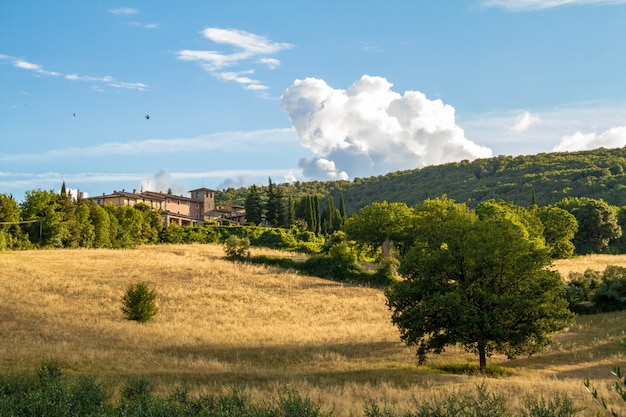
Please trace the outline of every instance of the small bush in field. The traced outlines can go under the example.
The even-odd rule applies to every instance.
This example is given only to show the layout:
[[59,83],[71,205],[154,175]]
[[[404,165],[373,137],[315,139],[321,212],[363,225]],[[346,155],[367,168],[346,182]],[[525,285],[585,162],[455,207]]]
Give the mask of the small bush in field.
[[225,247],[224,249],[228,258],[231,259],[242,259],[246,258],[250,256],[250,241],[248,237],[241,238],[235,235],[230,235],[225,243]]
[[149,321],[157,314],[158,310],[156,306],[156,301],[157,293],[155,289],[150,290],[145,283],[138,283],[128,287],[122,300],[123,304],[122,309],[124,316],[127,320],[133,320],[142,323]]

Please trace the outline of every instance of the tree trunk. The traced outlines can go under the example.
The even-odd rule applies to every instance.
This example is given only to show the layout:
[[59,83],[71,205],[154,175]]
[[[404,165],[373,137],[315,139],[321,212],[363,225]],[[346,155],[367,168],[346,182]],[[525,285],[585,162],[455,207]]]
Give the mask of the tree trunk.
[[483,342],[479,342],[478,347],[479,359],[480,369],[481,373],[484,373],[486,369],[486,346]]

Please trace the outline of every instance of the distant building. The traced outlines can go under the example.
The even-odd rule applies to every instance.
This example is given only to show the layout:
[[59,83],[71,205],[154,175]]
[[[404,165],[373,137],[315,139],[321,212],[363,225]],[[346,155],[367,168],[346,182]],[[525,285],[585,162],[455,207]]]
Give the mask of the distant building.
[[138,193],[134,189],[131,193],[124,190],[98,196],[89,198],[99,205],[111,204],[116,207],[134,206],[139,203],[143,203],[160,212],[163,219],[164,228],[173,223],[183,226],[203,225],[205,221],[215,221],[221,224],[226,220],[231,224],[244,224],[246,220],[244,206],[230,205],[216,206],[214,201],[215,191],[207,188],[200,188],[189,191],[190,197],[159,192],[149,191],[142,191]]

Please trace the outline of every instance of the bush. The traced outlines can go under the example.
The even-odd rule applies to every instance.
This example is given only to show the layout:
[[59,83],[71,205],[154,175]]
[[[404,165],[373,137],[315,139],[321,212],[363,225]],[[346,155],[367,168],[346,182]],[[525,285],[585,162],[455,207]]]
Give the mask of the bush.
[[570,310],[579,314],[587,314],[616,311],[626,309],[626,268],[610,265],[602,273],[597,271],[589,270],[585,271],[584,274],[576,273],[569,274],[569,283],[565,289],[564,296],[569,303]]
[[579,411],[575,409],[570,398],[566,396],[562,396],[557,393],[552,398],[547,400],[543,397],[538,400],[529,398],[524,401],[525,411],[521,413],[521,417],[570,417],[575,415]]
[[224,250],[225,250],[227,258],[232,259],[244,259],[250,257],[250,241],[247,237],[243,238],[238,237],[235,235],[231,235],[226,241]]
[[127,379],[121,388],[120,391],[122,401],[132,403],[140,401],[140,402],[144,402],[152,397],[153,386],[150,380],[142,376],[135,376]]
[[127,320],[133,320],[142,323],[149,321],[157,314],[158,310],[156,306],[156,301],[157,293],[155,289],[150,290],[146,283],[138,283],[128,287],[122,301],[123,304],[122,309],[124,316]]

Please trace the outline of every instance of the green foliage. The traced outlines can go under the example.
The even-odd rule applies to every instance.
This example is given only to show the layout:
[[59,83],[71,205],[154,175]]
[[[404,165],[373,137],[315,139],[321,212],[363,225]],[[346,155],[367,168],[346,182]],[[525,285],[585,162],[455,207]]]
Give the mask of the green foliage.
[[538,215],[544,227],[544,237],[552,258],[561,259],[569,258],[574,254],[575,247],[572,241],[578,229],[578,223],[575,217],[567,211],[561,208],[552,206],[548,206],[538,210]]
[[273,417],[322,417],[327,415],[330,417],[332,414],[323,413],[319,405],[311,400],[308,396],[303,396],[293,390],[287,389],[286,394],[282,395],[278,398],[277,403],[269,414]]
[[368,246],[374,249],[380,248],[384,242],[388,240],[393,242],[398,246],[400,251],[404,252],[410,240],[410,232],[414,218],[414,212],[405,203],[389,203],[384,201],[379,203],[377,202],[363,208],[356,214],[346,220],[343,229],[347,235],[348,239],[356,241],[364,247]]
[[569,303],[571,310],[579,314],[591,314],[595,313],[617,311],[626,309],[626,268],[612,265],[608,265],[602,273],[595,271],[589,269],[582,274],[578,273],[570,273],[569,282],[566,287],[565,296]]
[[154,388],[152,383],[146,376],[135,376],[127,379],[120,389],[121,401],[131,403],[135,402],[145,402],[152,397],[152,393]]
[[228,258],[233,259],[239,259],[237,260],[248,258],[250,255],[250,240],[246,237],[240,238],[235,235],[232,235],[226,240],[224,249]]
[[579,207],[571,211],[575,216],[578,223],[578,230],[574,238],[574,244],[576,247],[576,252],[580,254],[601,253],[606,251],[610,242],[621,237],[622,231],[617,221],[616,211],[605,202],[601,200],[595,200],[591,199]]
[[260,224],[262,220],[263,209],[262,208],[260,196],[257,188],[254,184],[250,187],[245,200],[244,205],[246,213],[246,217],[248,221],[256,225]]
[[128,286],[122,300],[122,313],[127,320],[136,321],[140,323],[151,321],[158,311],[156,304],[157,293],[155,289],[149,289],[146,283],[139,283]]
[[460,343],[469,351],[478,353],[481,370],[486,368],[486,358],[493,353],[504,353],[510,357],[537,352],[551,342],[549,334],[565,327],[574,317],[561,297],[562,283],[559,274],[545,268],[551,262],[539,230],[530,230],[517,212],[499,204],[482,207],[479,213],[445,198],[427,201],[416,208],[416,219],[413,231],[415,243],[401,260],[399,272],[406,278],[391,287],[386,293],[393,323],[400,329],[401,337],[407,344],[416,346],[420,362],[425,361],[427,352],[440,353],[446,346]]
[[572,401],[568,396],[555,393],[552,398],[547,399],[542,396],[539,400],[532,398],[528,398],[524,400],[524,405],[526,410],[521,412],[520,417],[570,417],[576,415],[578,411],[573,405]]
[[[110,391],[104,388],[101,382],[94,377],[81,375],[72,378],[64,376],[55,365],[44,364],[36,374],[27,372],[10,374],[6,373],[0,374],[0,416],[35,416],[58,417],[77,416],[96,417],[131,416],[223,417],[331,417],[334,412],[323,412],[319,404],[309,397],[287,388],[275,397],[256,403],[240,389],[218,394],[206,393],[194,396],[185,388],[179,387],[170,394],[162,397],[155,395],[153,382],[145,376],[133,376],[125,380],[120,390],[120,398],[114,402]],[[389,404],[381,407],[371,400],[364,406],[364,417],[501,417],[508,416],[531,417],[570,417],[578,413],[567,396],[556,393],[548,399],[542,397],[538,399],[528,398],[523,401],[524,409],[516,415],[506,409],[503,395],[491,393],[484,383],[477,386],[475,393],[462,394],[454,392],[415,404],[415,409],[399,414]],[[620,372],[618,385],[624,387],[623,376]]]

